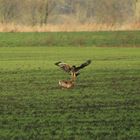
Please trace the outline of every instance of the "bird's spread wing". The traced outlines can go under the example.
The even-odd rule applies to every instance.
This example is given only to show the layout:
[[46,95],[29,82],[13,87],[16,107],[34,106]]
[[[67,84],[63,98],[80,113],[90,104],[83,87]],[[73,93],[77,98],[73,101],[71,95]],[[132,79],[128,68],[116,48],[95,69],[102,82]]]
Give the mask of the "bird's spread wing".
[[86,62],[77,67],[76,66],[76,71],[78,71],[83,68],[87,66],[91,63],[91,60],[87,60]]
[[61,62],[56,62],[55,65],[56,65],[62,69],[66,72],[68,72],[68,74],[71,70],[71,66],[68,64]]

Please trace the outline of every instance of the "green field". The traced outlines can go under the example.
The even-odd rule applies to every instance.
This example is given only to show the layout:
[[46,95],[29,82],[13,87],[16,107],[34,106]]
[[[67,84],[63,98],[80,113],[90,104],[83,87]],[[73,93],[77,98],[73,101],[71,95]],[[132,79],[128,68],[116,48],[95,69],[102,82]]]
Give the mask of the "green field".
[[140,31],[123,31],[107,32],[103,31],[105,32],[70,32],[66,33],[64,32],[40,33],[39,32],[33,33],[0,33],[0,48],[1,46],[4,47],[28,47],[32,46],[33,47],[38,46],[36,47],[42,46],[46,47],[55,46],[59,47],[61,46],[65,47],[69,46],[74,47],[72,46],[90,47],[88,46],[101,47],[139,47],[140,45]]
[[[123,46],[125,47],[88,47],[89,45],[84,45],[87,47],[65,47],[65,45],[62,47],[58,46],[46,47],[42,45],[34,46],[28,46],[27,48],[26,43],[20,44],[21,40],[25,42],[27,38],[26,34],[22,33],[23,38],[19,41],[20,35],[9,33],[0,34],[1,38],[0,47],[0,140],[46,140],[50,139],[67,140],[110,140],[114,139],[123,140],[140,140],[140,59],[140,48],[134,48]],[[57,82],[62,79],[67,79],[70,77],[53,64],[56,62],[63,61],[72,64],[80,64],[88,59],[92,59],[92,64],[81,71],[81,74],[78,78],[75,88],[67,90],[60,89]],[[2,44],[8,44],[9,42],[13,42],[12,48]],[[16,41],[15,37],[17,37],[17,43]],[[6,40],[6,34],[7,36],[7,43]]]

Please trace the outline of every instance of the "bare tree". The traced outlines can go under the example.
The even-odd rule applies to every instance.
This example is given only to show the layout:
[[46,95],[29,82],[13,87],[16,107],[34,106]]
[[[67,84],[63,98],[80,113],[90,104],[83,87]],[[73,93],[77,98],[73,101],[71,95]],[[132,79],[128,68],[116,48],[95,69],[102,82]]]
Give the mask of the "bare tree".
[[7,22],[5,23],[10,22],[14,22],[14,20],[15,20],[20,16],[20,12],[17,11],[20,11],[21,4],[20,3],[18,0],[12,0],[12,3],[11,0],[0,0],[0,15],[2,23],[3,22]]
[[140,0],[135,0],[135,16],[136,22],[139,22],[140,20]]
[[140,0],[87,0],[0,0],[0,22],[6,23],[10,22],[11,23],[12,22],[20,24],[30,24],[34,26],[35,25],[42,25],[50,23],[64,23],[66,19],[66,20],[70,20],[73,22],[77,21],[81,23],[89,22],[100,23],[109,23],[113,24],[117,23],[134,22],[134,17],[138,23],[140,20]]

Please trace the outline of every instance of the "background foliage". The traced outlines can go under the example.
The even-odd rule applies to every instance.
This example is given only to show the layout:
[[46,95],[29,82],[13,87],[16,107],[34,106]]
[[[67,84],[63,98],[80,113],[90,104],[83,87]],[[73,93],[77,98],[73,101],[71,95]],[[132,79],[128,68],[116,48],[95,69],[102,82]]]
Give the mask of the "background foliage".
[[0,0],[0,22],[3,23],[15,23],[27,25],[42,25],[50,23],[52,24],[73,23],[109,23],[113,24],[116,23],[120,24],[127,23],[139,22],[140,20],[140,0],[85,0],[35,0]]

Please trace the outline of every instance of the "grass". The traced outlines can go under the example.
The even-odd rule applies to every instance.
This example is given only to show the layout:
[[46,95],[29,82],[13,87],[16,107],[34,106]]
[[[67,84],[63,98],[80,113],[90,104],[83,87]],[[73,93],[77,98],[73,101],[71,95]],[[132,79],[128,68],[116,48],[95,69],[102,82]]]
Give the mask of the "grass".
[[[12,34],[8,33],[4,33],[0,40],[5,40],[6,34],[8,39],[4,44],[14,41],[14,47],[0,47],[0,140],[28,140],[34,139],[38,140],[55,139],[83,140],[100,139],[98,140],[107,139],[131,139],[136,140],[140,139],[139,124],[140,126],[140,98],[139,94],[140,88],[140,48],[134,48],[92,47],[45,47],[16,47],[20,42],[24,42],[34,35],[35,35],[34,41],[37,36],[41,37],[48,33],[38,34],[31,33],[27,34],[14,34],[12,39]],[[58,86],[58,80],[70,78],[70,77],[54,65],[55,62],[62,60],[71,64],[79,64],[88,59],[92,59],[92,63],[90,66],[82,70],[81,75],[77,78],[77,83],[74,89],[66,90],[61,90]],[[110,33],[94,33],[98,36],[103,36]],[[77,34],[69,33],[71,34],[66,34],[66,38],[73,35],[77,37]],[[92,33],[87,33],[85,34],[89,35]],[[58,34],[58,38],[62,35]],[[26,37],[23,40],[22,36]],[[17,43],[15,38],[15,37],[17,37]],[[56,33],[52,35],[57,35]]]
[[70,22],[65,23],[61,24],[50,24],[39,26],[41,25],[33,25],[35,26],[29,25],[23,25],[12,23],[7,23],[9,24],[4,23],[0,23],[0,32],[72,32],[87,31],[91,32],[92,31],[121,31],[128,30],[130,31],[135,30],[140,30],[140,22],[134,22],[133,20],[133,23],[116,24],[110,23],[111,24],[104,23],[106,24],[100,23],[79,23],[75,22],[75,18],[73,23],[71,18]]
[[64,32],[44,33],[0,33],[0,47],[26,47],[24,46],[28,47],[33,46],[33,47],[40,46],[45,46],[43,47],[50,46],[54,46],[58,47],[62,46],[65,47],[69,46],[73,46],[78,47],[76,46],[86,47],[88,46],[104,47],[108,46],[113,47],[139,47],[140,45],[140,31],[116,31],[114,32],[66,32],[68,33]]

